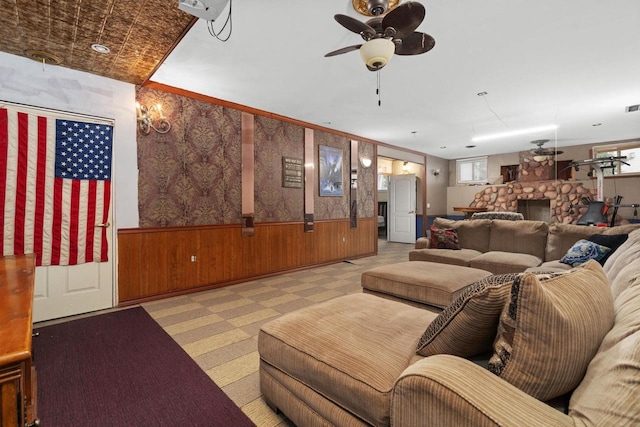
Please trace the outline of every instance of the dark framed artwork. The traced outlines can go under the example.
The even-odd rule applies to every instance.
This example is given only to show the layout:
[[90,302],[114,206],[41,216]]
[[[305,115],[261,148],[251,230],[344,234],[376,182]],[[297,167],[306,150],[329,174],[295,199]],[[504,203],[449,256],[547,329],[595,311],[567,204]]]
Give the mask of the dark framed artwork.
[[343,196],[343,151],[342,149],[319,145],[319,196]]

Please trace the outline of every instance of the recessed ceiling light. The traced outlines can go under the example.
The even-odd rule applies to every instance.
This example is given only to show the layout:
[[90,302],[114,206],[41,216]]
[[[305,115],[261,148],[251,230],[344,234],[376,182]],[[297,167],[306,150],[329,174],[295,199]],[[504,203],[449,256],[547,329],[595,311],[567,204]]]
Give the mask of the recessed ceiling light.
[[92,44],[91,47],[93,50],[99,53],[105,54],[110,53],[110,49],[106,46],[101,44]]
[[468,145],[464,147],[470,149],[472,148],[474,148],[477,146],[475,145]]
[[625,112],[635,112],[640,110],[640,104],[638,104],[636,105],[627,106],[625,109]]
[[602,125],[602,123],[596,123],[592,124],[592,126],[597,127]]
[[479,96],[484,96],[488,94],[486,91],[483,91],[476,94]]
[[440,146],[440,149],[445,149],[448,147],[444,146]]

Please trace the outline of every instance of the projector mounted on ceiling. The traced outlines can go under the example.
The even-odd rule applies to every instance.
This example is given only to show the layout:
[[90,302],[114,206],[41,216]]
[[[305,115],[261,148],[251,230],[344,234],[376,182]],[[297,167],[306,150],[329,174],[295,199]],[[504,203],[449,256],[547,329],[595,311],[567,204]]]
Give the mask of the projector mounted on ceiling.
[[199,18],[209,21],[215,21],[222,12],[225,7],[229,2],[229,0],[179,0],[179,9]]

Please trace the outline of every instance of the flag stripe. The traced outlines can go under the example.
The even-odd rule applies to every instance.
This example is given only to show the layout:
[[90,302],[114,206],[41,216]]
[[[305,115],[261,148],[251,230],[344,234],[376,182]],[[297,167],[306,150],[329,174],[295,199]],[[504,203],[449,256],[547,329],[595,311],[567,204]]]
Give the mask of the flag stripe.
[[71,192],[69,230],[69,264],[77,264],[78,248],[78,234],[80,211],[80,181],[76,180],[71,180]]
[[35,201],[34,224],[34,244],[33,251],[36,255],[36,261],[37,265],[42,265],[43,257],[43,253],[45,222],[45,212],[46,200],[45,195],[47,167],[47,132],[48,128],[46,118],[42,117],[38,117],[37,150],[36,183],[35,181]]
[[14,114],[8,119],[8,126],[10,138],[7,142],[12,141],[14,142],[7,145],[7,153],[6,182],[6,191],[4,206],[4,217],[5,221],[4,228],[3,251],[3,255],[10,255],[14,254],[15,214],[16,186],[17,173],[16,170],[17,165],[18,135],[18,116]]
[[53,204],[53,219],[51,237],[52,242],[51,259],[51,265],[60,265],[61,255],[62,229],[62,195],[63,183],[62,179],[54,179]]
[[[111,181],[103,181],[102,184],[105,187],[101,193],[104,200],[102,207],[103,214],[102,219],[102,224],[108,223],[108,219],[109,209],[111,194]],[[100,258],[101,262],[106,262],[108,259],[108,251],[107,228],[102,226],[101,239]]]
[[27,194],[26,188],[27,172],[27,158],[29,143],[28,139],[29,135],[29,116],[24,113],[18,113],[18,143],[17,160],[16,195],[14,219],[14,227],[16,231],[14,239],[14,253],[24,253],[24,237]]
[[91,180],[89,183],[88,194],[87,198],[89,201],[87,208],[87,212],[86,216],[87,220],[86,225],[86,244],[84,256],[84,262],[92,262],[94,259],[94,248],[93,244],[94,240],[96,219],[96,193],[97,181]]
[[8,111],[5,109],[0,109],[0,207],[2,210],[2,215],[0,215],[0,237],[2,237],[3,244],[0,247],[0,256],[4,256],[4,249],[5,235],[4,231],[5,227],[5,218],[6,214],[4,209],[6,197],[7,168],[8,160],[8,137],[9,133],[8,128]]

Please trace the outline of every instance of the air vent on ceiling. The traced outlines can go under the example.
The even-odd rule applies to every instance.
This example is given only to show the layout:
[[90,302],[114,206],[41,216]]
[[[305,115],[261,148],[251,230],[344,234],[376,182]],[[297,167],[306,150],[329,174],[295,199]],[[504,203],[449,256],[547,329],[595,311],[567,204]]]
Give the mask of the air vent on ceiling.
[[57,65],[61,64],[62,60],[59,56],[44,51],[36,50],[25,50],[24,53],[26,57],[38,62],[43,63],[50,65]]
[[625,112],[635,112],[639,110],[640,108],[640,104],[635,105],[628,106],[625,108]]

